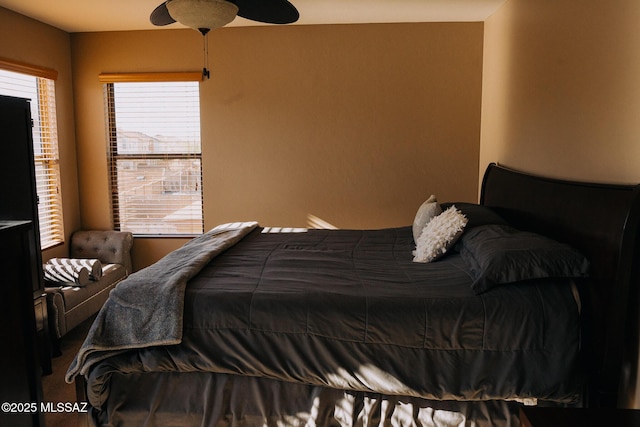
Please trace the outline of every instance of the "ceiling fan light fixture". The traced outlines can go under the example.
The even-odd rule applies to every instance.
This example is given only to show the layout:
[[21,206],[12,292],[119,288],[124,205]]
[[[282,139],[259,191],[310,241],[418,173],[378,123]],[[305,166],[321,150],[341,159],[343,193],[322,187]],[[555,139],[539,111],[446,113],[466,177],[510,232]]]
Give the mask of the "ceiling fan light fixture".
[[222,0],[170,0],[165,4],[171,17],[182,24],[201,32],[221,27],[233,21],[239,10],[237,5],[228,1]]

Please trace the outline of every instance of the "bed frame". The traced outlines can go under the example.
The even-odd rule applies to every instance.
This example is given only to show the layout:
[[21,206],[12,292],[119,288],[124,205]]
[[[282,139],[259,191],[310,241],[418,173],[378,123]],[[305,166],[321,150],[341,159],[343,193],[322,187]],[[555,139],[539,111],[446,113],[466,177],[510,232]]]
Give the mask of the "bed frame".
[[[640,185],[618,185],[572,182],[536,176],[515,171],[492,163],[486,170],[482,185],[481,204],[494,208],[517,227],[544,234],[571,245],[584,253],[591,261],[592,273],[590,279],[579,283],[584,323],[582,346],[584,369],[588,379],[584,394],[583,405],[593,407],[602,406],[607,407],[628,406],[630,396],[634,396],[638,359],[638,293],[640,262],[635,262],[640,248],[637,244],[640,231]],[[81,376],[77,385],[78,397],[83,400],[85,389]]]
[[640,185],[619,185],[564,181],[521,173],[492,163],[486,171],[483,181],[480,203],[494,208],[509,221],[518,227],[550,236],[557,240],[570,244],[587,256],[591,263],[590,279],[579,284],[584,321],[582,341],[583,364],[589,379],[584,404],[588,406],[627,407],[635,394],[638,359],[638,295],[640,263],[639,229],[640,217]]

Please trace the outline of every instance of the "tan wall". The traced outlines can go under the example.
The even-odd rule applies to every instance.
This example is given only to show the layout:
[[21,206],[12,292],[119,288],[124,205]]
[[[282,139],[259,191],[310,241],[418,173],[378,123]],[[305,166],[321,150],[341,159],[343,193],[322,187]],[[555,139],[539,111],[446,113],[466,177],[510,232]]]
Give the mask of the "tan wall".
[[[57,115],[63,208],[64,214],[64,229],[67,242],[70,234],[80,228],[80,216],[76,164],[76,153],[72,83],[70,37],[67,33],[0,7],[0,57],[24,63],[51,69],[58,71],[58,78],[55,83],[56,91]],[[42,252],[45,260],[54,256],[68,256],[68,248],[66,244]]]
[[510,166],[538,173],[566,178],[612,182],[640,182],[640,77],[640,25],[640,2],[621,2],[611,3],[594,0],[580,1],[565,0],[541,2],[510,0],[485,22],[485,44],[480,171],[490,161],[498,161]]
[[[462,24],[423,24],[251,27],[219,29],[211,33],[209,43],[209,66],[213,77],[201,85],[205,229],[222,222],[255,219],[263,225],[305,226],[310,213],[342,228],[373,228],[410,224],[419,204],[433,192],[442,200],[476,200],[479,153],[483,25],[479,23]],[[110,227],[110,220],[102,89],[96,77],[102,72],[197,71],[203,66],[202,36],[192,30],[164,30],[160,31],[72,34],[72,43],[82,217],[84,227]],[[135,266],[144,266],[184,241],[177,239],[135,239]]]
[[[485,23],[484,68],[480,170],[490,161],[540,174],[578,180],[631,183],[640,183],[640,19],[640,2],[616,2],[560,0],[541,2],[510,0]],[[632,363],[624,367],[626,387],[621,405],[640,408],[640,380],[637,375],[639,368]],[[626,349],[630,360],[637,360],[638,349],[631,345]],[[638,314],[635,310],[632,315],[633,322],[638,322]]]

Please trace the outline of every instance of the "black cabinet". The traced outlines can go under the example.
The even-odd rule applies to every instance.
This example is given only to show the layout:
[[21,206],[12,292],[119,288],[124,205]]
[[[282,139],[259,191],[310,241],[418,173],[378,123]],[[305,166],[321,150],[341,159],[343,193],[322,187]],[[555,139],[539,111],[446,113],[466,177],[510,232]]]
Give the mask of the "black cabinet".
[[[0,403],[30,404],[37,403],[42,398],[41,375],[51,372],[50,349],[46,303],[44,297],[44,286],[38,216],[38,206],[30,102],[24,99],[0,96],[0,263],[2,294],[0,310],[1,343],[6,346],[2,358],[0,379]],[[32,414],[24,413],[16,418],[14,413],[1,411],[0,425],[43,425],[38,413]],[[26,408],[16,407],[11,409],[21,410]]]
[[[30,238],[34,241],[32,257],[36,262],[35,268],[41,270],[42,260],[38,216],[38,205],[36,189],[36,171],[34,161],[34,154],[30,103],[27,99],[0,96],[0,220],[24,220],[31,221],[33,225]],[[31,286],[34,296],[38,296],[44,291],[43,276],[34,271]]]
[[0,402],[3,406],[0,412],[0,426],[44,426],[43,416],[40,412],[42,397],[41,372],[37,340],[33,293],[31,289],[24,285],[33,282],[34,262],[32,255],[34,249],[33,224],[29,221],[0,221],[0,270],[2,274],[2,296],[0,300],[0,341],[4,347],[0,367]]

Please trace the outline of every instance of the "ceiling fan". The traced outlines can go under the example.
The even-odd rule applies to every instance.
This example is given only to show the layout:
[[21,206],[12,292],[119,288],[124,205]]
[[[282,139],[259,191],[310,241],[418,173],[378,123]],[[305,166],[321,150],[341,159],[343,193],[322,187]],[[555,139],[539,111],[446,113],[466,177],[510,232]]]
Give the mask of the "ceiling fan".
[[232,21],[236,15],[253,21],[276,24],[288,24],[298,21],[299,15],[297,10],[288,0],[166,0],[151,13],[150,19],[151,23],[157,26],[163,26],[178,22],[197,30],[205,35],[209,30],[223,26]]
[[205,66],[203,68],[203,78],[210,78],[210,73],[207,67],[208,58],[207,35],[210,30],[226,25],[238,16],[254,21],[275,24],[289,24],[297,21],[299,17],[299,11],[287,0],[167,0],[154,9],[150,16],[151,23],[157,26],[163,26],[178,22],[200,32],[204,37]]

